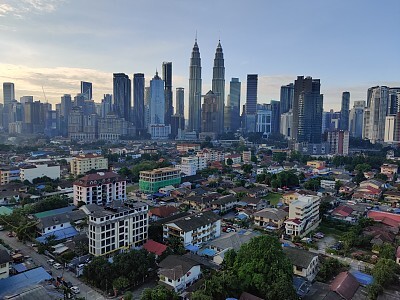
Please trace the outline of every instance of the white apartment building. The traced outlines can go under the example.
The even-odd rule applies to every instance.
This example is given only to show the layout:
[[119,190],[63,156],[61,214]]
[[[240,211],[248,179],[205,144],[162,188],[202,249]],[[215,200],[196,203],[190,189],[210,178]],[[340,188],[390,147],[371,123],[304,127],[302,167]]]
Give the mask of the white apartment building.
[[243,151],[242,154],[242,158],[244,163],[251,163],[252,152],[250,151]]
[[200,151],[201,149],[200,144],[195,144],[186,143],[182,144],[178,144],[176,145],[177,151],[182,152],[193,152]]
[[395,136],[396,120],[396,116],[394,115],[387,115],[385,119],[384,139],[384,142],[387,143],[393,143],[395,140]]
[[298,236],[302,237],[306,235],[318,226],[320,222],[319,212],[320,200],[320,196],[306,195],[301,195],[294,201],[290,202],[289,207],[289,219],[285,221],[285,226],[286,234],[292,236]]
[[126,201],[126,180],[120,176],[116,173],[112,172],[99,172],[94,174],[89,174],[75,181],[73,185],[73,201],[76,207],[80,201],[86,204],[92,204],[103,205],[108,204],[115,200]]
[[320,182],[321,188],[333,190],[335,189],[336,181],[334,180],[321,180]]
[[181,164],[174,166],[177,168],[181,170],[181,172],[188,176],[195,175],[198,170],[202,170],[206,168],[207,168],[207,161],[205,157],[191,156],[189,157],[182,157],[181,162]]
[[10,263],[11,261],[12,263],[12,259],[6,248],[2,245],[0,245],[0,279],[4,279],[9,277]]
[[91,170],[104,170],[108,169],[108,159],[101,155],[95,154],[80,154],[72,159],[70,163],[71,169],[71,174],[75,175],[75,176],[79,175],[84,174]]
[[221,222],[220,217],[211,211],[206,211],[169,221],[163,225],[163,235],[164,241],[173,236],[179,238],[184,246],[190,245],[194,245],[198,246],[221,235]]
[[228,159],[231,159],[232,160],[232,164],[239,164],[241,163],[241,159],[242,159],[240,154],[229,154],[231,155],[226,155],[225,158],[225,164],[227,164]]
[[59,165],[38,164],[19,168],[20,169],[20,180],[22,181],[27,180],[32,183],[33,179],[41,177],[46,176],[52,179],[56,179],[60,178],[60,167]]
[[105,255],[121,249],[128,249],[142,245],[147,240],[148,228],[148,205],[141,202],[127,202],[123,203],[118,201],[109,207],[103,207],[93,204],[82,206],[81,208],[88,216],[89,253],[95,256]]
[[211,149],[204,149],[196,154],[199,157],[203,157],[206,159],[207,163],[210,163],[216,161],[223,161],[225,156],[224,152]]

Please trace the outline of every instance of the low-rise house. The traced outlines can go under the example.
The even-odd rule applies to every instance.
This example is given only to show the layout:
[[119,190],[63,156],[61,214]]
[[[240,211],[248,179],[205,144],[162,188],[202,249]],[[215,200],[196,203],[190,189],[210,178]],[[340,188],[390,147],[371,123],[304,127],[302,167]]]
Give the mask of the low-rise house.
[[375,173],[371,171],[368,171],[363,173],[364,177],[368,180],[373,179],[375,177]]
[[318,255],[309,251],[297,248],[291,247],[283,247],[283,251],[287,256],[290,260],[293,266],[293,271],[294,275],[297,275],[306,278],[309,282],[313,281],[317,274],[319,270],[318,264],[319,262]]
[[225,213],[233,209],[234,209],[238,202],[238,201],[236,197],[232,195],[228,195],[220,197],[219,198],[211,202],[211,206],[213,210],[219,210],[221,214],[222,213]]
[[244,197],[238,202],[238,206],[244,207],[250,209],[254,211],[257,211],[267,207],[268,205],[268,204],[267,200],[260,198],[248,197]]
[[354,210],[349,206],[345,205],[340,205],[333,210],[331,214],[333,217],[344,220],[350,217],[351,217],[352,214]]
[[387,226],[393,227],[397,229],[400,227],[400,215],[388,212],[378,211],[372,210],[368,212],[367,217],[372,219],[377,222],[383,224]]
[[253,197],[262,197],[267,195],[268,193],[268,189],[264,186],[259,185],[252,188],[248,189],[248,196]]
[[356,278],[349,272],[347,270],[346,272],[342,272],[338,275],[336,277],[333,281],[330,286],[331,291],[332,291],[338,294],[343,299],[347,300],[351,300],[356,293],[360,285]]
[[307,166],[309,166],[315,169],[323,167],[324,169],[326,165],[325,161],[322,161],[314,160],[312,161],[307,161]]
[[400,192],[398,191],[387,191],[383,193],[384,200],[387,202],[390,202],[392,204],[398,204],[396,203],[400,202]]
[[301,196],[317,195],[316,194],[316,193],[312,191],[304,190],[298,190],[294,191],[289,191],[282,195],[282,202],[287,205],[289,205],[292,201],[296,200]]
[[221,235],[221,222],[220,217],[211,211],[206,211],[175,219],[163,224],[163,235],[164,241],[173,236],[179,238],[184,246],[191,245],[200,245]]
[[382,165],[380,169],[381,169],[381,173],[386,175],[388,177],[388,181],[392,181],[396,173],[397,175],[398,171],[398,165],[394,164],[388,164],[386,163]]
[[0,245],[0,279],[8,278],[9,276],[10,262],[12,262],[12,259],[9,253],[4,246]]
[[381,180],[371,179],[361,182],[359,187],[355,190],[352,196],[352,199],[357,200],[370,200],[375,201],[379,199],[382,194],[382,188],[384,184]]
[[343,184],[339,189],[339,193],[345,195],[349,195],[353,193],[357,187],[357,184],[350,181]]
[[199,263],[185,256],[170,255],[160,262],[159,278],[159,282],[167,287],[172,288],[175,292],[182,291],[193,284],[200,278],[201,274],[201,269]]
[[160,256],[166,251],[167,247],[167,246],[161,243],[159,243],[153,240],[149,239],[143,244],[143,248],[150,253],[152,253],[156,255],[156,257],[158,257]]
[[275,208],[265,208],[253,214],[254,220],[254,224],[257,226],[263,227],[267,227],[271,229],[280,229],[283,225],[284,227],[284,223],[288,216],[287,212],[283,210]]
[[176,207],[172,206],[159,206],[161,207],[156,207],[149,210],[149,216],[151,220],[156,221],[173,215],[179,212],[179,211]]
[[322,188],[330,190],[335,190],[336,181],[334,180],[322,180],[320,181],[321,187]]
[[68,212],[66,213],[60,214],[39,218],[37,226],[38,230],[41,235],[47,235],[59,230],[66,229],[74,225],[70,224],[80,220],[84,220],[86,218],[86,214],[80,210],[75,211]]
[[352,182],[353,177],[347,174],[336,174],[338,175],[333,175],[333,176],[335,179],[335,181],[341,181],[339,182],[345,183]]

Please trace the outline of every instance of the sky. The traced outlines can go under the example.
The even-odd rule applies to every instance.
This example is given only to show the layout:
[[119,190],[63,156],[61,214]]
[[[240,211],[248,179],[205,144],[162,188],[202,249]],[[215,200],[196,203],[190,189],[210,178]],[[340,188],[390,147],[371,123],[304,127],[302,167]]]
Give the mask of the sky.
[[367,88],[377,85],[400,86],[400,61],[399,56],[400,0],[377,1],[373,0],[278,0],[204,0],[200,1],[164,0],[0,0],[0,82],[15,82],[16,99],[26,95],[33,95],[38,100],[59,103],[61,95],[80,93],[80,80],[93,82],[93,97],[96,102],[100,102],[104,93],[112,93],[112,73],[124,72],[132,77],[133,73],[145,73],[147,86],[157,70],[161,71],[162,61],[173,62],[173,87],[185,87],[186,112],[190,56],[196,34],[198,39],[202,62],[203,94],[211,88],[213,59],[219,38],[224,51],[226,74],[226,96],[229,92],[229,82],[232,77],[238,77],[242,83],[241,103],[245,103],[247,74],[259,74],[258,103],[268,103],[272,99],[279,100],[280,86],[294,81],[298,75],[310,76],[321,79],[321,91],[324,95],[324,109],[340,110],[341,92],[350,91],[352,100],[366,100]]

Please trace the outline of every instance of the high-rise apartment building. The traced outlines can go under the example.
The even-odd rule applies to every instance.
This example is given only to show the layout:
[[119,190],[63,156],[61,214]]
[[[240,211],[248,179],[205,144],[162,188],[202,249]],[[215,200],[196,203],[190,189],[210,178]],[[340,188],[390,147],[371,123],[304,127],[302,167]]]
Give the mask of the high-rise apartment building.
[[289,84],[284,86],[281,86],[280,95],[280,113],[285,113],[292,109],[294,96],[294,84],[292,83]]
[[4,105],[8,105],[9,104],[14,100],[15,100],[15,90],[14,83],[8,82],[4,82],[3,85],[3,101]]
[[217,134],[221,131],[220,127],[219,129],[220,123],[218,119],[220,117],[218,109],[219,108],[218,103],[218,99],[217,95],[214,94],[213,91],[209,91],[204,97],[204,102],[202,106],[202,132],[205,133],[210,133]]
[[201,97],[202,91],[201,66],[201,62],[200,53],[196,38],[194,46],[191,55],[189,71],[189,116],[188,131],[194,131],[198,133],[201,131]]
[[84,100],[92,100],[92,83],[90,82],[81,81],[81,94],[83,94]]
[[116,113],[119,117],[123,118],[127,121],[131,121],[131,81],[127,75],[123,73],[113,73],[113,108]]
[[350,128],[349,126],[350,136],[358,138],[362,138],[364,115],[365,101],[354,101],[354,104],[352,109],[351,109],[349,117],[350,121],[349,120]]
[[350,92],[343,92],[342,97],[341,107],[340,122],[340,130],[348,131],[349,129],[349,116],[350,96]]
[[212,86],[212,91],[217,98],[217,111],[218,115],[217,122],[218,124],[216,128],[219,131],[215,132],[218,134],[223,133],[224,129],[224,115],[225,93],[225,69],[224,64],[223,49],[219,40],[216,50],[214,61],[213,73]]
[[247,77],[247,90],[246,94],[245,117],[245,128],[247,132],[255,132],[256,124],[257,102],[258,75],[259,74],[248,74]]
[[349,154],[349,133],[348,131],[340,130],[334,130],[332,131],[328,131],[327,134],[327,142],[329,145],[330,153],[336,155],[345,155],[345,156]]
[[321,133],[322,129],[323,96],[320,92],[320,80],[310,77],[298,76],[295,81],[294,88],[293,115],[293,122],[292,139],[300,143],[305,143],[320,144],[322,139]]
[[369,139],[371,143],[384,142],[385,120],[387,113],[389,97],[389,88],[386,86],[376,86],[368,89],[367,96],[367,105],[364,111],[363,139]]
[[163,62],[162,67],[162,74],[164,82],[165,104],[165,116],[164,118],[166,126],[171,124],[171,117],[173,114],[173,102],[172,81],[172,62]]
[[90,153],[92,154],[81,154],[73,158],[70,162],[71,169],[71,173],[75,176],[85,174],[90,171],[93,170],[107,170],[108,168],[108,159],[101,155]]
[[144,97],[145,79],[144,74],[140,73],[137,73],[133,75],[133,104],[134,102],[133,111],[133,121],[135,125],[137,130],[142,130],[146,127],[144,126],[145,116]]

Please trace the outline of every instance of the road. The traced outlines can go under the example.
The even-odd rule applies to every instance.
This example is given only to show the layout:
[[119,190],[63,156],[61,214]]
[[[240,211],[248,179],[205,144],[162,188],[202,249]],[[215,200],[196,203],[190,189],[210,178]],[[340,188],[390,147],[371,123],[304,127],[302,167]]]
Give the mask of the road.
[[6,243],[15,249],[20,249],[23,255],[29,255],[37,266],[43,266],[47,270],[52,270],[52,277],[60,276],[64,277],[65,281],[70,282],[75,286],[78,286],[80,289],[80,294],[77,296],[84,297],[88,300],[102,300],[106,298],[82,282],[72,273],[66,269],[58,270],[50,266],[47,262],[48,257],[39,254],[31,247],[18,241],[15,237],[11,238],[7,236],[7,231],[0,231],[0,238]]

